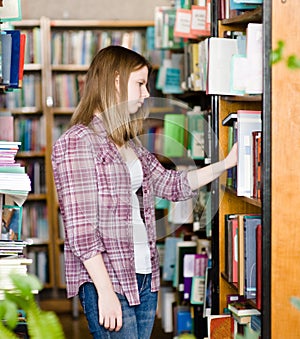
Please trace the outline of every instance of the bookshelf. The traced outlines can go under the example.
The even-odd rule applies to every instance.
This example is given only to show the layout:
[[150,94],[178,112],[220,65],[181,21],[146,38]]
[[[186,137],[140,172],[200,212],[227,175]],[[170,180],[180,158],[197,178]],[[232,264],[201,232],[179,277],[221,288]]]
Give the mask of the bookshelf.
[[[279,40],[286,41],[285,55],[297,53],[295,47],[299,41],[299,36],[292,40],[290,33],[292,29],[299,33],[299,27],[295,14],[300,12],[296,4],[288,1],[273,1],[265,0],[261,8],[233,18],[220,21],[214,18],[214,36],[222,37],[225,30],[244,29],[249,22],[263,22],[263,93],[261,98],[256,97],[250,101],[242,97],[220,96],[215,95],[212,99],[213,105],[214,126],[219,138],[213,147],[214,151],[214,157],[218,158],[220,153],[226,153],[228,140],[227,135],[229,128],[222,126],[222,120],[230,113],[239,109],[262,110],[262,156],[263,160],[262,171],[262,196],[261,200],[237,196],[235,191],[224,186],[225,179],[220,179],[216,186],[219,198],[218,202],[220,207],[213,226],[216,231],[213,236],[214,258],[215,262],[218,267],[218,276],[215,282],[217,312],[222,313],[226,303],[226,295],[238,292],[237,287],[233,284],[228,282],[224,274],[225,264],[224,252],[225,248],[225,234],[224,215],[228,213],[254,213],[261,214],[262,220],[262,338],[272,338],[295,337],[299,336],[299,310],[292,306],[290,299],[296,293],[300,268],[295,266],[295,261],[299,256],[299,238],[297,234],[299,215],[295,195],[295,185],[299,180],[299,172],[292,169],[300,163],[295,157],[299,150],[295,138],[299,138],[299,131],[295,129],[298,119],[293,113],[288,117],[282,112],[293,112],[299,105],[299,98],[296,94],[300,75],[298,70],[294,71],[288,68],[284,61],[270,67],[269,58],[270,51],[276,47]],[[217,5],[214,9],[214,17],[217,18]],[[257,305],[254,300],[253,306]]]
[[26,41],[24,59],[24,69],[22,85],[19,89],[12,91],[6,91],[2,96],[3,100],[2,109],[11,113],[14,119],[14,136],[15,140],[21,141],[21,147],[15,159],[25,167],[31,181],[32,189],[23,207],[23,237],[30,240],[32,245],[27,247],[26,251],[26,255],[34,261],[34,265],[31,265],[30,272],[38,276],[45,287],[51,287],[54,285],[53,272],[53,252],[51,244],[50,216],[49,212],[50,200],[47,187],[48,182],[47,179],[48,165],[46,157],[45,118],[44,94],[43,85],[45,82],[45,64],[40,51],[44,50],[43,42],[45,41],[42,36],[44,25],[43,18],[36,20],[19,21],[13,22],[13,28],[26,35]]

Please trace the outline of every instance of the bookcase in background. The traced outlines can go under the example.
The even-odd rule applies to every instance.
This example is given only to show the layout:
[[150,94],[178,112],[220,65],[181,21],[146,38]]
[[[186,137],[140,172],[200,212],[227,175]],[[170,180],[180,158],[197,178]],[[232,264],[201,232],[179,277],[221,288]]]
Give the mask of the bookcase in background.
[[17,91],[9,92],[5,94],[5,108],[11,112],[14,117],[14,129],[15,139],[22,142],[21,148],[17,155],[17,161],[21,162],[26,168],[31,180],[32,185],[32,189],[23,208],[23,224],[26,225],[25,229],[24,237],[32,239],[32,246],[27,248],[27,256],[34,260],[34,265],[31,266],[31,272],[37,275],[45,287],[54,287],[54,268],[51,223],[52,225],[51,206],[51,190],[49,186],[51,170],[49,160],[46,155],[47,141],[47,134],[46,127],[47,115],[45,95],[47,66],[42,52],[47,48],[44,35],[45,29],[45,18],[39,20],[18,21],[13,23],[14,29],[18,30],[26,36],[26,41],[24,59],[24,72],[21,89]]

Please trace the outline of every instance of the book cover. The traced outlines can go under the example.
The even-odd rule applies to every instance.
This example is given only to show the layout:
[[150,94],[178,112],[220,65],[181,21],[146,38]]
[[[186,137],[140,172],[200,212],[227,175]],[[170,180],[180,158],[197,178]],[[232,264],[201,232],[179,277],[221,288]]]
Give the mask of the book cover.
[[210,20],[210,8],[208,8],[208,2],[207,4],[199,5],[192,5],[191,8],[191,26],[190,30],[192,35],[205,36],[209,36],[210,34],[210,26],[209,28],[208,23]]
[[183,273],[184,267],[184,256],[187,254],[195,254],[197,250],[197,242],[195,241],[181,241],[176,243],[176,256],[175,269],[173,283],[173,287],[177,288],[179,292],[184,292],[184,277]]
[[232,95],[231,88],[231,64],[233,55],[236,55],[238,51],[238,48],[236,39],[219,38],[215,37],[211,37],[209,40],[208,67],[208,77],[207,94],[224,95]]
[[190,156],[194,159],[205,159],[205,127],[206,123],[205,121],[205,117],[199,106],[195,106],[193,110],[187,113],[187,120],[188,140],[188,144],[187,148]]
[[163,265],[162,279],[165,281],[173,281],[174,277],[175,268],[176,262],[176,244],[181,241],[182,241],[182,239],[178,237],[167,237],[165,241],[165,251]]
[[237,316],[257,315],[260,315],[260,311],[252,306],[252,304],[247,300],[243,301],[239,301],[231,303],[228,304],[228,309]]
[[18,30],[7,30],[5,31],[7,35],[11,35],[12,39],[12,44],[11,61],[10,74],[10,78],[9,87],[12,88],[18,88],[19,80],[19,75],[20,55],[20,31]]
[[256,304],[258,309],[261,310],[262,302],[262,226],[260,223],[256,228]]
[[1,43],[2,47],[1,51],[2,69],[2,83],[5,85],[9,85],[10,81],[11,60],[12,50],[12,36],[9,34],[4,33],[6,32],[1,32],[0,36],[1,38]]
[[229,315],[224,315],[211,315],[207,317],[208,325],[208,338],[211,339],[230,339],[233,337],[234,329],[234,319]]
[[262,126],[261,115],[261,111],[243,110],[237,110],[237,129],[238,151],[237,178],[237,195],[242,196],[251,197],[252,195],[251,179],[252,175],[251,160],[252,136],[252,131],[261,131]]
[[14,141],[14,119],[12,115],[0,115],[0,140],[13,141]]
[[185,153],[185,126],[186,118],[184,114],[166,114],[164,121],[164,155],[167,157],[182,157]]
[[245,277],[245,289],[244,294],[247,299],[256,299],[256,229],[259,224],[261,224],[261,216],[257,215],[244,215],[244,255]]
[[244,214],[239,214],[238,217],[238,230],[237,228],[238,236],[238,282],[237,280],[238,286],[238,292],[240,295],[244,295],[245,283],[245,270],[244,253],[245,249],[244,248]]
[[25,33],[21,33],[20,38],[20,49],[19,66],[18,87],[21,88],[23,84],[24,69],[25,55],[26,38],[26,34]]
[[197,35],[192,34],[191,31],[192,15],[192,11],[189,9],[177,8],[176,13],[176,17],[174,29],[174,35],[175,37],[188,38],[197,38]]
[[2,0],[3,6],[0,7],[0,17],[2,22],[13,21],[21,20],[22,18],[21,4],[21,0]]
[[228,214],[224,215],[225,221],[225,248],[224,246],[225,269],[224,267],[226,277],[228,282],[233,282],[233,233],[232,235],[233,230],[232,225],[232,221],[231,219],[232,215]]

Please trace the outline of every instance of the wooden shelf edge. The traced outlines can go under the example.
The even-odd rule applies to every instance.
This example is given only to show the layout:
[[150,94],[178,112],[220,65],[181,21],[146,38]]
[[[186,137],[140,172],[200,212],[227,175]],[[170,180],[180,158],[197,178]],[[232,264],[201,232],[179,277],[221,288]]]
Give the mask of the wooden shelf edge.
[[245,11],[243,14],[239,15],[236,16],[232,18],[220,20],[222,25],[241,24],[248,24],[249,22],[253,22],[258,23],[262,22],[262,6],[258,6],[256,9],[252,10]]
[[51,20],[50,23],[51,27],[55,28],[56,27],[66,28],[67,27],[80,27],[80,28],[84,27],[109,28],[109,27],[114,28],[142,28],[150,26],[154,26],[154,21],[152,20],[144,20],[146,21],[140,20],[107,20],[103,21],[99,20],[69,20],[63,19],[65,20]]
[[[262,204],[260,200],[252,198],[242,196],[238,196],[238,198],[239,198],[247,203],[260,208],[262,207]],[[228,187],[224,185],[221,185],[222,190],[230,194],[237,196],[237,191],[232,188]]]

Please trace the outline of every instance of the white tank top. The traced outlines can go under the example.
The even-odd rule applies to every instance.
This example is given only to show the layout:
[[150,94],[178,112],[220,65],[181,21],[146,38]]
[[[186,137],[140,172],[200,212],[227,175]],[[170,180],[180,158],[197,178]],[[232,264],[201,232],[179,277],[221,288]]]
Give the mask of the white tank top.
[[135,263],[136,273],[145,274],[151,273],[151,267],[150,250],[148,242],[148,238],[145,225],[141,216],[140,211],[140,206],[138,198],[136,193],[141,186],[142,185],[143,175],[142,167],[140,162],[137,158],[133,160],[126,163],[129,169],[131,180],[132,204],[132,215],[133,231],[134,249]]

